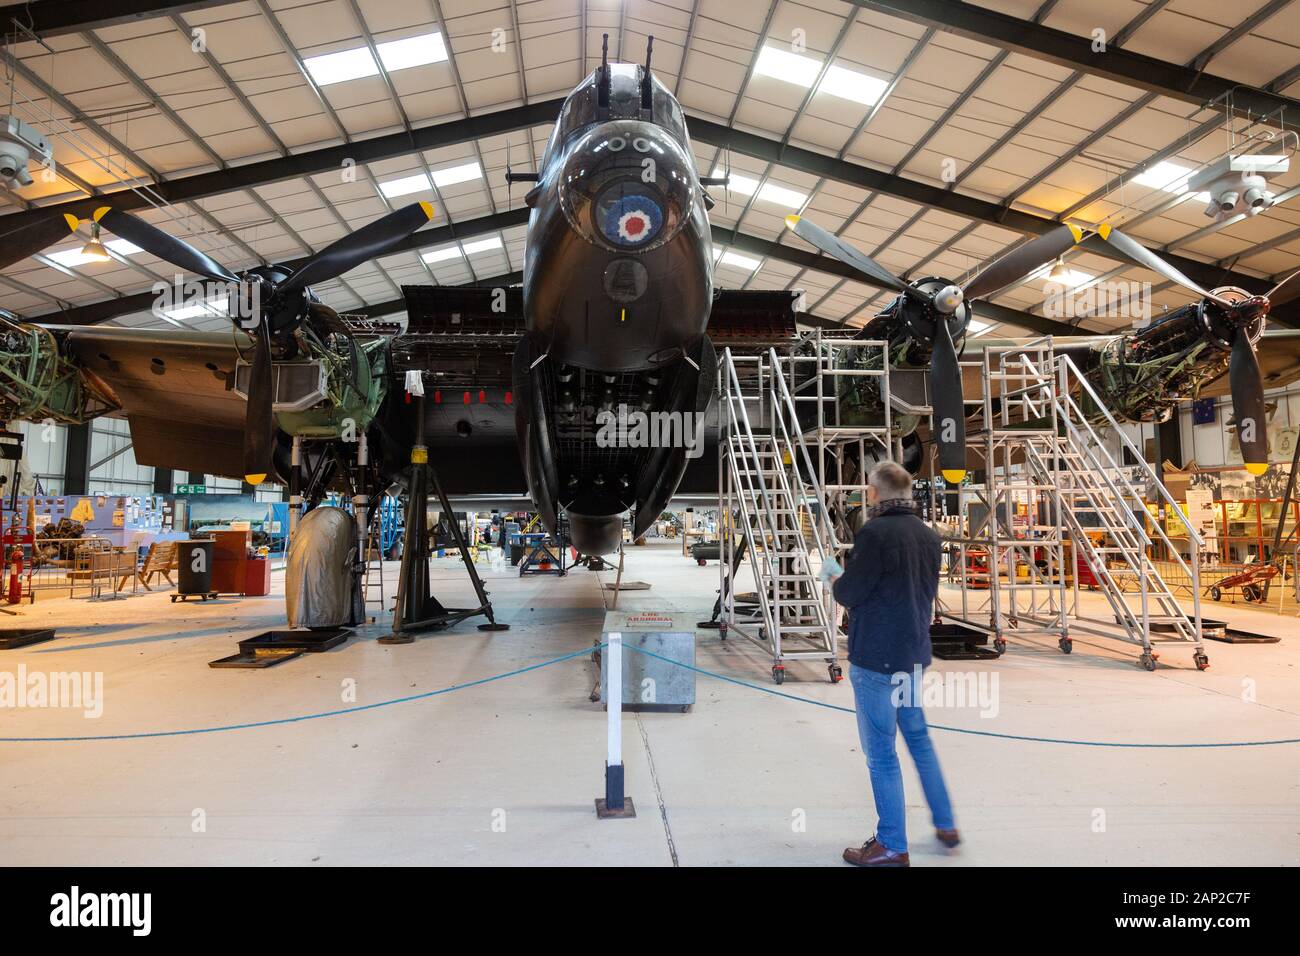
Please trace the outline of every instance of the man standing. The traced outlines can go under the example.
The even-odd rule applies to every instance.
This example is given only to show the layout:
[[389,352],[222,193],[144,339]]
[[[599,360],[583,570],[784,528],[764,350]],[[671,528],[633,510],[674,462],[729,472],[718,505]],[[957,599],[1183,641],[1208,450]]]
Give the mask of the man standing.
[[878,463],[869,474],[868,519],[857,535],[845,572],[834,581],[834,599],[849,610],[849,660],[861,743],[867,759],[879,822],[875,834],[863,846],[845,849],[844,861],[860,866],[908,867],[909,863],[903,783],[896,748],[896,734],[900,729],[917,769],[939,841],[950,849],[960,843],[951,806],[921,706],[921,690],[913,676],[931,662],[930,626],[939,579],[941,546],[939,536],[918,517],[911,496],[912,476],[897,463]]

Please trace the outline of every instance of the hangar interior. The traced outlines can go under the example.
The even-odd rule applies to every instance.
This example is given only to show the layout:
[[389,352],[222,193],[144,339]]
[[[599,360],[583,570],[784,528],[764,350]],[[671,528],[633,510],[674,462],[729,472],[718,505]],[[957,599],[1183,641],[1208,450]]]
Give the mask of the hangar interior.
[[[106,0],[93,4],[39,0],[0,7],[5,104],[0,110],[0,450],[5,602],[0,604],[0,744],[10,771],[0,795],[0,856],[24,864],[823,865],[870,831],[872,795],[854,721],[845,615],[826,578],[871,518],[867,472],[895,460],[914,475],[912,508],[944,541],[925,705],[966,838],[958,853],[917,845],[913,862],[929,865],[1295,864],[1300,857],[1295,747],[1300,739],[1300,500],[1300,224],[1300,3],[1187,0]],[[919,830],[929,823],[919,786],[907,778],[907,818]]]

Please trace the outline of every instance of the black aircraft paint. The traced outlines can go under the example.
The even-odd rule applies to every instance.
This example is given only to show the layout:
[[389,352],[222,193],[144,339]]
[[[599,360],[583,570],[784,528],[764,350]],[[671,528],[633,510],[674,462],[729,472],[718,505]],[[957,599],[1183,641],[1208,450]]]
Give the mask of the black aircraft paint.
[[706,332],[713,295],[711,242],[704,189],[697,174],[680,105],[645,66],[605,63],[569,94],[543,157],[534,188],[525,197],[531,211],[527,234],[523,286],[526,333],[515,354],[513,370],[517,438],[530,492],[546,525],[554,533],[564,519],[572,545],[581,553],[602,554],[618,549],[625,515],[633,512],[633,537],[641,535],[668,503],[690,461],[685,441],[653,447],[608,446],[597,436],[603,412],[675,413],[682,424],[693,424],[707,413],[717,378],[715,352]]

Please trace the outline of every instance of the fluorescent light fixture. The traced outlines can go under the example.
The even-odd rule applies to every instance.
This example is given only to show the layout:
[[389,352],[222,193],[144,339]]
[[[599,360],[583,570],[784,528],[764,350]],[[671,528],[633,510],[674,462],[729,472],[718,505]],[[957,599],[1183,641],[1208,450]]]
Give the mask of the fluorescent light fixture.
[[[312,79],[319,85],[324,86],[359,78],[378,75],[380,70],[367,45],[328,54],[303,58]],[[441,33],[435,32],[376,44],[380,59],[388,72],[448,60],[445,43]]]
[[755,73],[768,76],[807,88],[815,81],[821,68],[821,62],[817,59],[792,53],[773,46],[765,45],[762,49],[755,65]]
[[394,198],[431,189],[428,176],[423,172],[413,175],[385,182],[379,184],[380,191],[388,198]]
[[443,36],[440,32],[435,32],[393,41],[383,42],[376,45],[385,69],[390,72],[417,66],[446,61],[448,57]]
[[1173,193],[1182,193],[1187,191],[1187,177],[1192,172],[1190,168],[1168,161],[1161,161],[1133,178],[1133,182],[1136,184]]
[[[66,267],[72,267],[89,263],[106,261],[92,255],[87,255],[84,246],[47,254],[48,258]],[[101,244],[107,249],[119,255],[129,255],[143,251],[139,247],[123,239],[113,239]]]
[[215,303],[197,303],[190,305],[162,311],[162,315],[168,318],[176,320],[182,320],[200,317],[228,316],[228,310],[224,304],[219,305]]
[[304,63],[316,84],[323,86],[378,74],[379,68],[370,52],[369,48],[364,46],[328,54],[304,58]]
[[874,105],[879,99],[888,85],[887,81],[862,73],[833,65],[828,69],[817,91],[826,93],[865,105]]
[[992,323],[983,322],[972,318],[967,325],[967,333],[968,337],[973,337],[978,336],[988,331],[993,327]]
[[[800,208],[808,198],[806,194],[771,181],[764,183],[760,189],[758,180],[736,174],[732,172],[727,189],[745,195],[752,195],[758,189],[758,198],[776,204],[796,209]],[[716,167],[712,176],[719,177],[726,175],[725,170]]]
[[802,207],[807,198],[807,194],[798,191],[769,181],[760,189],[759,198],[777,204],[797,209]]
[[1093,274],[1070,268],[1058,262],[1058,264],[1050,268],[1050,271],[1040,271],[1039,275],[1044,281],[1060,285],[1069,290],[1075,289],[1096,277]]
[[502,248],[502,243],[499,236],[492,236],[485,239],[464,243],[463,248],[466,255],[471,255],[483,252],[497,250]]
[[473,180],[482,178],[482,171],[477,161],[433,171],[433,181],[440,189],[449,186]]
[[720,261],[723,264],[739,268],[748,272],[752,272],[757,269],[760,264],[759,260],[750,258],[728,250],[722,254]]
[[462,257],[460,250],[456,245],[451,245],[443,248],[432,250],[423,254],[422,258],[424,262],[432,264]]

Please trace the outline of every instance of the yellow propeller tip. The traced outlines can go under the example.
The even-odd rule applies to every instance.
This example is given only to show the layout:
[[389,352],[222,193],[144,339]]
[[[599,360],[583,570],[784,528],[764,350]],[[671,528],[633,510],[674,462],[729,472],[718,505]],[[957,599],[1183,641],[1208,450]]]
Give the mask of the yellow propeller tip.
[[1107,240],[1112,230],[1110,223],[1103,223],[1098,228],[1098,233],[1103,240]]
[[433,220],[435,213],[433,203],[426,201],[422,201],[419,203],[428,220]]
[[111,206],[104,206],[96,209],[93,214],[93,220],[98,223],[104,215],[111,210]]
[[942,470],[943,478],[950,484],[956,485],[961,483],[967,474],[966,470],[949,469]]
[[1070,231],[1076,244],[1082,241],[1083,235],[1083,230],[1077,225],[1070,223],[1066,223],[1067,227]]
[[790,214],[785,217],[785,221],[788,227],[792,229],[796,228],[796,227],[802,217],[796,214]]
[[1245,469],[1251,474],[1255,476],[1262,476],[1268,469],[1268,463],[1249,462],[1245,464]]
[[245,482],[251,486],[258,486],[266,481],[267,476],[264,472],[263,474],[251,474],[244,477]]
[[68,225],[71,231],[75,233],[79,227],[80,221],[76,216],[69,214],[64,214],[64,218]]

